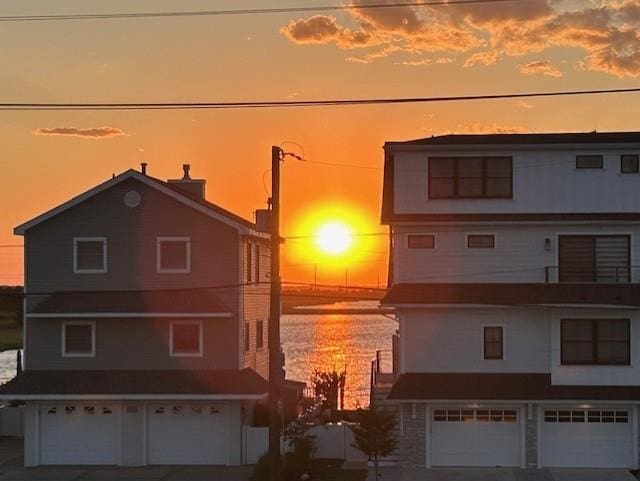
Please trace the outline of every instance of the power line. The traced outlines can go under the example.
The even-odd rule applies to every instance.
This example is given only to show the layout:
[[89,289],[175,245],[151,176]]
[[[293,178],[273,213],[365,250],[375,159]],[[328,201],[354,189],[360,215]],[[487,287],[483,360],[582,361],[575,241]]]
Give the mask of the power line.
[[342,11],[382,9],[409,7],[445,7],[451,5],[469,5],[495,3],[521,2],[526,0],[436,0],[432,1],[401,2],[395,3],[380,3],[364,5],[324,5],[301,7],[264,8],[248,9],[220,10],[186,11],[154,12],[112,13],[96,14],[65,14],[0,16],[0,22],[51,21],[82,20],[104,20],[158,18],[185,17],[233,16],[252,15],[262,15],[292,13],[330,12]]
[[75,110],[84,111],[90,111],[165,110],[231,109],[286,108],[376,105],[427,103],[491,100],[522,98],[572,96],[632,93],[640,93],[640,87],[627,88],[579,90],[561,91],[526,92],[498,94],[464,95],[432,97],[408,97],[308,100],[270,101],[205,102],[111,103],[0,103],[0,111],[71,111]]

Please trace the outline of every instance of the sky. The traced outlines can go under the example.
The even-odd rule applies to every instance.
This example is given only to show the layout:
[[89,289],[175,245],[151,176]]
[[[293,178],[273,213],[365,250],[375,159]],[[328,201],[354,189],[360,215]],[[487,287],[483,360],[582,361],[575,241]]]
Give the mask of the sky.
[[[585,1],[553,0],[517,0],[507,3],[401,8],[318,13],[128,20],[0,23],[0,102],[149,102],[270,100],[465,95],[536,91],[637,87],[640,70],[640,0]],[[229,111],[59,112],[0,112],[0,246],[17,246],[23,239],[13,235],[13,227],[123,171],[147,161],[149,174],[162,179],[180,177],[182,163],[190,163],[193,177],[207,178],[207,199],[252,220],[254,209],[263,208],[268,194],[271,145],[280,145],[310,161],[285,160],[282,173],[283,236],[312,236],[324,221],[343,220],[355,234],[386,232],[379,224],[384,142],[455,133],[640,130],[637,114],[640,94],[587,97],[402,105]],[[378,286],[386,282],[387,238],[381,236],[358,236],[346,255],[329,262],[301,239],[291,239],[284,246],[282,271],[284,281]],[[0,15],[198,10],[330,5],[326,0],[254,1],[49,1],[1,2]],[[22,249],[0,247],[0,284],[22,284]],[[354,0],[358,3],[382,3],[386,0]],[[350,164],[343,168],[323,163]]]

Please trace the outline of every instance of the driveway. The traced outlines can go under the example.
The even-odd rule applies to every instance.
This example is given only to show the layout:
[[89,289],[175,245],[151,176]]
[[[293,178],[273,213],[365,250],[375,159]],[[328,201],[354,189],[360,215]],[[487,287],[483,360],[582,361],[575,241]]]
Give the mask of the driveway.
[[0,481],[213,481],[248,481],[254,468],[250,467],[142,467],[137,468],[117,467],[47,467],[27,468],[15,466],[8,467],[4,464],[0,469]]
[[[557,469],[525,470],[517,468],[445,468],[417,469],[381,468],[378,481],[638,481],[627,469]],[[374,471],[370,468],[367,481],[375,481]]]

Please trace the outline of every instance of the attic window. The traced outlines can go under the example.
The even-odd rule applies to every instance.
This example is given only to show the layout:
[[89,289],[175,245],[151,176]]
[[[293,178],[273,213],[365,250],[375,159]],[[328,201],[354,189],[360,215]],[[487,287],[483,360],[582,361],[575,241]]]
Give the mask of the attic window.
[[191,243],[189,237],[157,237],[157,273],[190,273],[191,269]]
[[576,155],[576,169],[603,169],[603,155]]
[[107,239],[104,237],[75,237],[73,247],[74,255],[73,262],[74,260],[73,269],[74,273],[107,273]]

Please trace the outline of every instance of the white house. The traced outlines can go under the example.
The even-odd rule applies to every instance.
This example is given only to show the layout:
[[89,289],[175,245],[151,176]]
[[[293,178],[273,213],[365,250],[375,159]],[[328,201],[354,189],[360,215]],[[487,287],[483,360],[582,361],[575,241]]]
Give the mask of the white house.
[[[553,134],[447,135],[412,141],[386,143],[382,220],[391,230],[390,289],[382,304],[396,307],[400,326],[395,344],[393,383],[385,402],[399,407],[400,461],[404,466],[638,467],[638,405],[640,401],[640,267],[640,132]],[[378,399],[385,394],[373,380]]]

